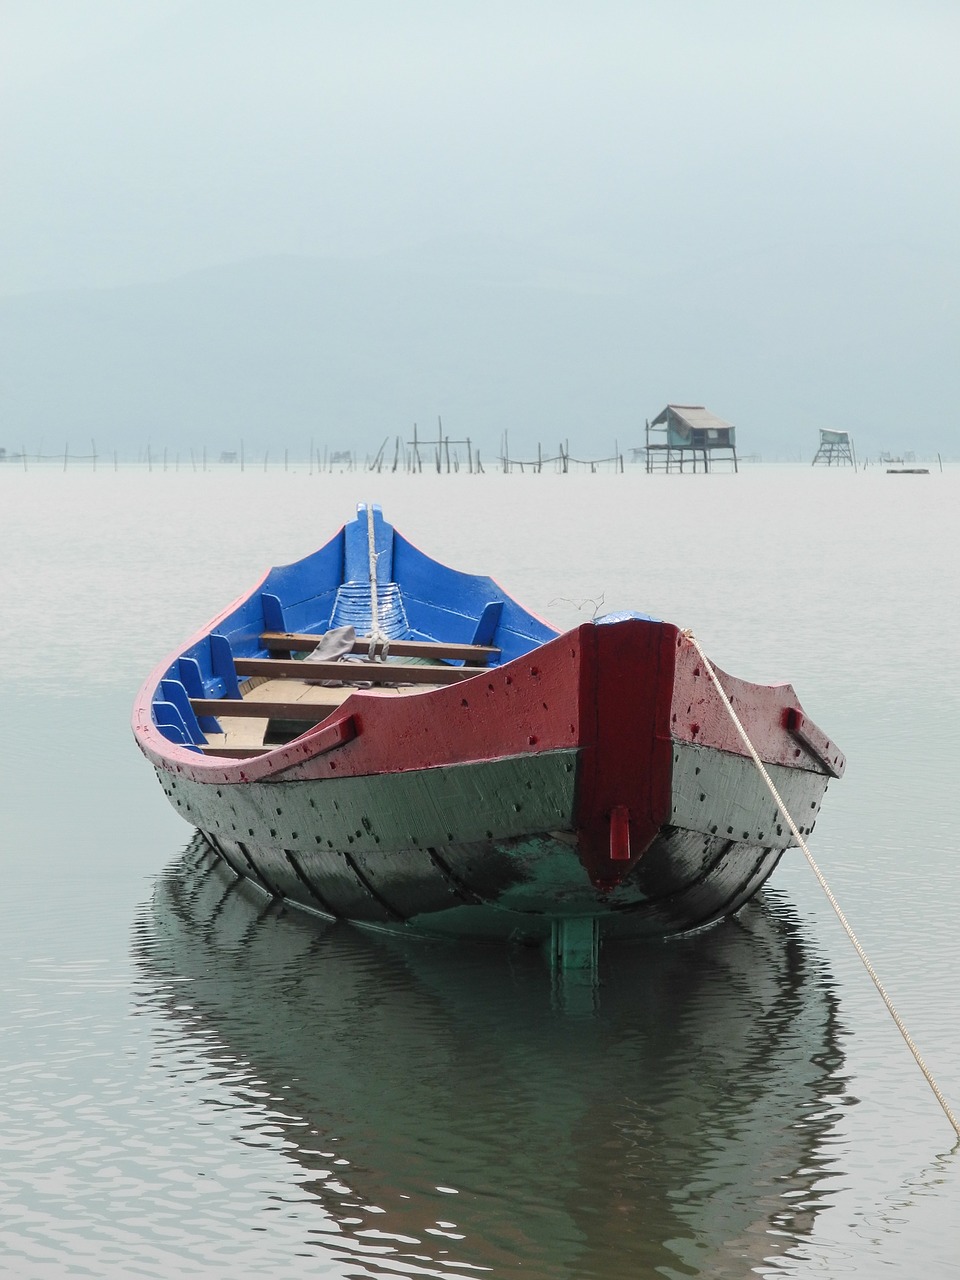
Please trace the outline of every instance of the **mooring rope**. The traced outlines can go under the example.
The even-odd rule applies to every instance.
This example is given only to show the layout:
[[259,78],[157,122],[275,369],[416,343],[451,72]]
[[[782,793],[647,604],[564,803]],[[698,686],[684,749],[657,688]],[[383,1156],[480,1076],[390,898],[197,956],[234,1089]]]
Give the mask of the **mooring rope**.
[[696,650],[746,748],[828,899],[861,960],[874,983],[890,1014],[955,1132],[960,1139],[960,1122],[954,1114],[878,976],[815,860],[750,739],[698,640],[691,631],[684,631],[684,635]]

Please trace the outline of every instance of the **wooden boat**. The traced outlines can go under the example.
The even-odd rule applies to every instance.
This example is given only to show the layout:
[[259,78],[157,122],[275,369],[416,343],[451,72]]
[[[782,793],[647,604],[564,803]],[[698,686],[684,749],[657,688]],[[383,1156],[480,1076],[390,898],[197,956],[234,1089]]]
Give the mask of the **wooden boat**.
[[[171,802],[236,874],[304,909],[372,926],[548,943],[567,963],[591,962],[599,938],[662,935],[702,927],[738,910],[766,880],[793,839],[690,639],[674,625],[637,614],[607,615],[561,634],[508,597],[490,578],[457,572],[427,557],[387,524],[377,506],[359,506],[357,516],[313,555],[274,570],[157,667],[139,692],[133,731]],[[843,773],[844,757],[804,713],[791,686],[752,684],[716,673],[801,833],[811,832],[828,780]]]

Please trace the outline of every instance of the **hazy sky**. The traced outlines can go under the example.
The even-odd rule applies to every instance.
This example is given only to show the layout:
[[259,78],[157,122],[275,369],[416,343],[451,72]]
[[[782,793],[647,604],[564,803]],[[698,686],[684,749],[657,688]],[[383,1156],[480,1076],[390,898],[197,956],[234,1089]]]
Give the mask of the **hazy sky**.
[[356,0],[349,4],[296,0],[2,0],[2,290],[130,283],[262,254],[366,255],[443,239],[477,236],[532,244],[567,260],[651,270],[693,266],[813,238],[832,251],[856,242],[900,242],[925,255],[954,257],[959,237],[960,5],[919,0],[789,0],[573,4],[558,0]]
[[[165,439],[218,420],[224,433],[274,418],[292,431],[382,437],[383,425],[453,415],[476,436],[525,422],[530,440],[600,431],[630,439],[668,399],[705,403],[740,426],[745,449],[807,448],[820,426],[851,426],[872,447],[960,448],[960,428],[942,408],[960,399],[960,3],[956,0],[593,0],[350,0],[0,0],[0,296],[10,420],[24,436],[136,422],[149,402]],[[232,263],[247,300],[232,310],[203,276],[178,286],[181,312],[164,327],[161,295],[111,295],[109,323],[82,304],[41,292],[145,285]],[[290,276],[328,305],[312,328],[296,315]],[[252,262],[278,263],[256,294]],[[200,387],[191,419],[182,401],[190,385]],[[353,319],[340,323],[337,297]]]

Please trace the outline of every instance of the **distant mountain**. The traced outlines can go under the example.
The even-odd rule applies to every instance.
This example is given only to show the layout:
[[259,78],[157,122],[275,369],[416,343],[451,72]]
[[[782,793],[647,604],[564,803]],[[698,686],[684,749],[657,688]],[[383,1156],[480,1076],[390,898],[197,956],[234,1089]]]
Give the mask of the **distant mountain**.
[[819,426],[849,428],[862,449],[951,448],[957,432],[934,411],[958,396],[954,330],[936,317],[950,295],[943,266],[903,247],[866,248],[857,260],[818,246],[776,246],[721,262],[689,259],[683,270],[660,271],[653,251],[628,264],[566,247],[507,244],[491,240],[427,245],[407,253],[353,261],[276,257],[219,266],[174,279],[118,289],[38,293],[0,299],[0,447],[59,450],[68,441],[131,455],[146,447],[235,449],[241,437],[251,452],[306,449],[309,443],[374,453],[386,436],[408,435],[415,420],[423,434],[435,434],[438,414],[451,437],[470,436],[491,457],[506,429],[515,455],[568,438],[573,452],[594,457],[642,443],[644,421],[669,401],[704,404],[737,425],[742,452],[813,456]]

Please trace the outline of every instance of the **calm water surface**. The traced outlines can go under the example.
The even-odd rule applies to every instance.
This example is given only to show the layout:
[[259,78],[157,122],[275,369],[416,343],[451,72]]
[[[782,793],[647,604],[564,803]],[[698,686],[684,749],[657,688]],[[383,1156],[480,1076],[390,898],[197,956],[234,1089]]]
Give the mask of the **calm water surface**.
[[953,1276],[960,1247],[960,1164],[953,1133],[799,852],[788,854],[763,896],[734,921],[691,939],[603,953],[599,988],[554,982],[535,954],[387,940],[287,914],[221,878],[164,798],[127,727],[139,681],[168,651],[269,566],[309,552],[369,498],[414,542],[455,566],[485,572],[558,625],[626,606],[691,626],[719,666],[753,680],[791,679],[808,711],[848,752],[848,776],[830,789],[811,847],[954,1110],[960,1110],[960,887],[952,804],[960,762],[957,553],[960,542],[960,469],[916,477],[757,465],[738,476],[405,476],[23,471],[0,466],[3,900],[0,984],[0,1273],[16,1277],[104,1276],[544,1277]]

